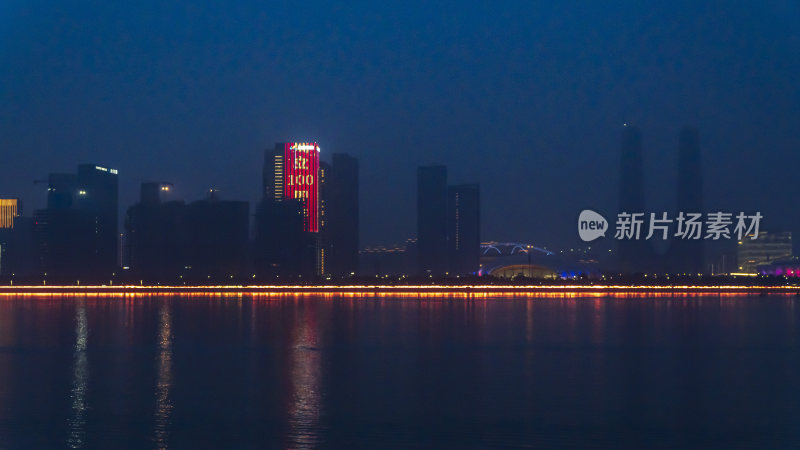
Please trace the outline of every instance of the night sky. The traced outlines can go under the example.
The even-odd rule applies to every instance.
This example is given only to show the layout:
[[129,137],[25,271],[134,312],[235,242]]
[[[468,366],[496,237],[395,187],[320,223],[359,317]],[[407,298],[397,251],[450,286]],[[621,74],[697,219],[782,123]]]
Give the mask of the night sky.
[[620,130],[623,123],[637,124],[644,136],[647,208],[657,211],[674,208],[678,131],[684,124],[699,127],[706,168],[706,204],[709,209],[763,211],[765,227],[791,229],[798,220],[800,136],[800,8],[799,2],[601,2],[468,1],[438,2],[291,2],[281,6],[261,1],[152,2],[2,0],[0,8],[0,197],[22,197],[27,214],[44,205],[46,185],[32,183],[51,172],[73,171],[79,162],[92,162],[119,169],[121,209],[136,201],[140,181],[171,180],[183,200],[197,200],[213,185],[225,199],[259,199],[263,150],[282,140],[318,141],[327,160],[333,151],[357,155],[361,164],[362,245],[398,243],[415,234],[415,167],[422,164],[448,164],[451,183],[480,181],[482,188],[483,239],[524,241],[555,247],[572,245],[577,239],[575,219],[582,208],[616,212]]

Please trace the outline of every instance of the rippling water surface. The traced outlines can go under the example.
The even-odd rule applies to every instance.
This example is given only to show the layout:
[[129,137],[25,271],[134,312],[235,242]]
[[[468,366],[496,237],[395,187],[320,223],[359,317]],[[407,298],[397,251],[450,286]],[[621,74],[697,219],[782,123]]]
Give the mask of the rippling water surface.
[[195,295],[155,296],[0,296],[0,448],[381,448],[404,447],[444,448],[515,447],[546,448],[794,448],[800,447],[800,394],[799,297],[791,296],[539,296],[449,296]]

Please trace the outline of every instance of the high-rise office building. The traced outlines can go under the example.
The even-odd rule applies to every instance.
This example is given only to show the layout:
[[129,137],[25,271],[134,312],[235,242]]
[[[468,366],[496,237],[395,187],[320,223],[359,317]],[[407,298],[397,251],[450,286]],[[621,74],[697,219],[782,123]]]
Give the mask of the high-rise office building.
[[57,278],[89,277],[103,279],[115,271],[118,260],[118,175],[116,170],[93,164],[83,164],[78,166],[77,174],[50,174],[48,181],[47,209],[35,211],[35,231],[38,241],[41,270]]
[[[643,155],[641,134],[637,127],[626,124],[623,128],[621,139],[620,156],[619,211],[627,213],[644,213]],[[620,270],[627,272],[634,272],[641,271],[646,249],[644,235],[637,239],[626,239],[618,241],[618,262]]]
[[326,173],[322,200],[324,204],[325,226],[324,235],[326,243],[323,247],[328,253],[326,260],[327,273],[342,276],[353,274],[358,270],[359,248],[359,167],[358,160],[350,155],[339,153],[334,153],[332,159],[332,165]]
[[240,277],[246,272],[248,257],[249,225],[249,203],[244,201],[226,201],[218,199],[215,189],[209,190],[208,199],[187,204],[169,198],[173,188],[172,183],[160,182],[142,183],[140,202],[129,208],[127,213],[126,232],[131,271],[139,277],[152,281],[188,281],[229,280],[231,276]]
[[7,229],[14,228],[14,222],[16,217],[21,214],[21,202],[17,199],[0,199],[0,229]]
[[172,183],[160,182],[148,182],[141,185],[139,203],[128,208],[125,226],[127,264],[132,272],[141,278],[151,281],[174,281],[188,267],[187,252],[188,243],[186,234],[185,202],[170,200],[169,195],[173,188]]
[[[680,132],[678,150],[677,201],[677,213],[703,213],[703,188],[701,154],[698,129],[690,127],[685,127]],[[671,248],[672,270],[679,273],[702,273],[704,268],[704,242],[700,240],[693,240],[673,239]]]
[[448,273],[462,275],[475,273],[479,270],[480,246],[480,188],[478,183],[450,186],[448,189],[447,226],[448,232]]
[[315,143],[306,143],[295,142],[276,144],[274,149],[265,151],[265,157],[263,173],[263,186],[265,198],[277,201],[282,201],[291,199],[296,200],[302,205],[304,218],[304,231],[315,233],[319,231],[319,159],[320,147]]
[[425,275],[459,275],[475,273],[479,268],[480,244],[480,192],[479,183],[447,186],[447,166],[418,167],[417,182],[417,239],[416,246],[418,273]]
[[21,213],[21,202],[17,199],[0,199],[0,275],[5,275],[10,274],[13,268],[14,250],[16,238],[23,232],[17,226],[15,230],[15,225],[19,220],[19,216]]
[[118,197],[118,171],[93,164],[78,165],[78,192],[76,209],[90,212],[94,217],[96,270],[110,272],[116,269],[118,261],[119,220]]
[[263,199],[256,210],[256,232],[254,261],[258,272],[263,275],[307,275],[322,274],[324,267],[324,253],[320,231],[322,207],[320,199],[320,147],[315,143],[277,143],[274,148],[265,150],[263,173]]
[[331,274],[329,265],[331,242],[329,235],[328,218],[328,199],[330,195],[328,191],[330,187],[329,177],[332,169],[331,165],[324,161],[320,161],[319,176],[319,231],[314,237],[316,241],[316,260],[315,273],[326,276]]
[[444,275],[447,271],[447,166],[427,166],[418,168],[417,175],[417,218],[418,272],[423,275]]
[[98,268],[98,254],[95,216],[90,212],[69,208],[37,210],[34,215],[34,232],[37,240],[40,263],[40,272],[49,275],[50,279],[72,281],[82,278],[103,278],[107,275],[111,275],[111,271],[99,273]]

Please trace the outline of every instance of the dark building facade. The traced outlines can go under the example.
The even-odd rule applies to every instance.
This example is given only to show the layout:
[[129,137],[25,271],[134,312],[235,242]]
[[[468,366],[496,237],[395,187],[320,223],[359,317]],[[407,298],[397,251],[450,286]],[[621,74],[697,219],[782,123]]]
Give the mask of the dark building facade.
[[167,194],[173,187],[170,183],[149,182],[141,185],[140,202],[128,208],[125,226],[127,262],[131,271],[139,278],[151,281],[172,281],[185,272],[185,268],[189,263],[186,250],[188,243],[186,234],[185,205],[184,201],[169,201]]
[[186,207],[185,224],[187,247],[187,264],[190,268],[190,277],[195,278],[209,277],[213,279],[234,278],[244,275],[247,269],[249,234],[249,203],[244,201],[225,201],[210,199],[191,203]]
[[326,273],[338,276],[346,276],[358,272],[359,246],[359,165],[357,159],[346,154],[334,153],[332,159],[332,165],[326,174],[322,197],[323,207],[325,249],[328,253],[326,260]]
[[290,200],[278,201],[265,197],[258,205],[255,215],[255,238],[253,248],[253,263],[257,275],[266,278],[303,276],[301,277],[313,277],[316,270],[317,235],[303,230],[304,215],[302,206],[299,202]]
[[99,264],[97,244],[97,237],[94,231],[95,223],[95,216],[87,211],[72,209],[46,209],[36,211],[34,217],[35,222],[34,229],[37,241],[40,264],[39,272],[56,281],[61,280],[71,282],[75,280],[104,278],[112,273],[111,268],[102,271],[98,270]]
[[247,272],[249,232],[249,203],[242,201],[221,201],[211,194],[207,200],[186,204],[182,201],[170,201],[168,196],[173,186],[169,183],[155,182],[142,184],[140,202],[128,209],[126,231],[130,270],[138,277],[151,281],[175,281],[180,279],[185,281],[222,280],[241,277]]
[[22,202],[18,199],[0,199],[0,276],[21,279],[29,278],[37,273],[37,248],[34,236],[34,218],[22,216]]
[[48,178],[48,189],[47,208],[34,213],[34,225],[40,262],[40,271],[52,278],[69,280],[78,278],[105,279],[113,274],[118,268],[118,175],[116,170],[92,164],[83,164],[78,166],[77,174],[51,174]]
[[332,168],[331,164],[320,160],[319,165],[319,232],[314,237],[316,240],[316,260],[315,273],[325,277],[331,275],[330,258],[332,245],[330,233],[329,213],[330,191],[331,186],[330,179]]
[[95,253],[94,258],[96,262],[95,269],[104,272],[114,271],[118,268],[119,220],[118,193],[118,176],[116,170],[107,168],[92,164],[78,165],[78,200],[76,209],[89,212],[94,217],[95,244],[94,249]]
[[[703,206],[703,185],[701,152],[698,129],[690,127],[684,127],[680,132],[678,150],[677,207],[676,218],[678,213],[704,213]],[[704,240],[689,240],[673,238],[670,252],[672,264],[672,271],[682,273],[702,273],[704,269]]]
[[479,269],[480,263],[480,186],[476,183],[450,186],[448,190],[447,227],[448,231],[448,273],[460,275],[476,273]]
[[476,273],[479,269],[480,245],[480,188],[478,183],[447,186],[447,168],[443,166],[418,167],[417,188],[417,239],[416,243],[417,271],[420,275],[463,275]]
[[18,279],[30,279],[37,275],[39,271],[38,248],[34,233],[34,218],[24,216],[16,216],[14,220],[14,228],[0,229],[0,276],[8,276]]
[[417,217],[418,273],[425,275],[443,276],[447,271],[447,166],[427,166],[418,168],[417,175]]

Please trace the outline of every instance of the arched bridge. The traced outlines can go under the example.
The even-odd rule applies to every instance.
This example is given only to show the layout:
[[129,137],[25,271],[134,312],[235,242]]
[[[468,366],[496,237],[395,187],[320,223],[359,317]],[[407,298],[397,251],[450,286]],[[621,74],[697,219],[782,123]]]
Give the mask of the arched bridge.
[[523,243],[497,242],[492,241],[492,242],[481,243],[481,256],[510,256],[522,253],[527,254],[540,254],[546,256],[553,255],[553,252],[530,244]]
[[[481,244],[481,267],[478,274],[483,275],[491,274],[497,276],[508,276],[512,274],[522,273],[528,276],[549,275],[555,272],[555,268],[557,264],[557,259],[554,252],[528,243],[489,241]],[[520,269],[523,265],[525,269]]]

